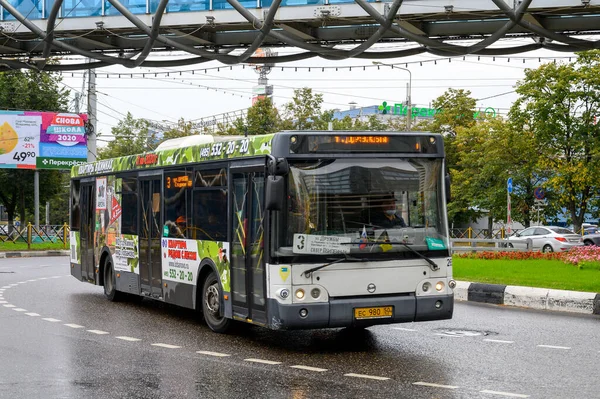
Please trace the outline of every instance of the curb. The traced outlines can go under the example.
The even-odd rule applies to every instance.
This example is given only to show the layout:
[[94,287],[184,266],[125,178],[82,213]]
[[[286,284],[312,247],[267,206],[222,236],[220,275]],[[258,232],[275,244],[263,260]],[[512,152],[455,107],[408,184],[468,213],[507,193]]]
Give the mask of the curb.
[[600,293],[594,293],[551,289],[476,283],[457,281],[457,285],[454,289],[455,299],[459,301],[468,301],[544,310],[600,315]]
[[50,250],[46,251],[22,251],[0,252],[0,258],[13,258],[37,257],[60,256],[69,256],[70,252],[67,250]]

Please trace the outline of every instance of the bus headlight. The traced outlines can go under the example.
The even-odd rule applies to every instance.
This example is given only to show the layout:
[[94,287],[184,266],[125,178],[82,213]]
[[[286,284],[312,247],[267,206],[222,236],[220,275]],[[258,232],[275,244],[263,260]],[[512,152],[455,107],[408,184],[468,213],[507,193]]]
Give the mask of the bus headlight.
[[440,292],[440,291],[444,290],[444,286],[445,287],[444,283],[440,281],[441,282],[437,282],[435,286],[436,291]]
[[311,294],[312,298],[316,299],[319,298],[320,294],[320,289],[318,288],[314,288],[311,290]]
[[297,299],[301,300],[305,297],[305,293],[303,289],[298,289],[297,291],[296,289],[295,295]]
[[425,282],[422,286],[423,293],[424,292],[428,292],[431,288],[431,283],[427,282]]
[[456,282],[455,280],[451,280],[448,282],[448,286],[452,289],[454,289],[456,286]]
[[288,289],[284,288],[279,291],[279,296],[283,299],[287,299],[289,297],[290,291]]

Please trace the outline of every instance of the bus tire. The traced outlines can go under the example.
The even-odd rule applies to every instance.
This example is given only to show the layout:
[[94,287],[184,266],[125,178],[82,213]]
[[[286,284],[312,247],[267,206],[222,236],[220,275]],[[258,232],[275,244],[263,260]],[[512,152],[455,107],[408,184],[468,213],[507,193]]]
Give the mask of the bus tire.
[[103,268],[104,274],[104,294],[109,301],[114,302],[120,301],[124,294],[116,290],[116,278],[112,261],[109,256],[107,257]]
[[204,317],[206,323],[211,330],[218,333],[224,333],[231,327],[232,320],[225,317],[222,314],[221,308],[223,303],[222,293],[217,274],[212,270],[207,276],[203,283],[202,294],[202,310]]

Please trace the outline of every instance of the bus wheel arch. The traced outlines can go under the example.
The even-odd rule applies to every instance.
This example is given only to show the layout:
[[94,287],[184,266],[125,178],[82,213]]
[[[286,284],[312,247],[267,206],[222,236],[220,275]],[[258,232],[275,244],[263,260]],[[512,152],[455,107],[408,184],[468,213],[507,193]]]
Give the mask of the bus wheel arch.
[[225,317],[223,309],[224,304],[223,289],[216,266],[210,259],[204,259],[200,265],[200,270],[197,283],[196,308],[202,311],[206,323],[211,330],[218,333],[225,333],[230,327],[232,320]]

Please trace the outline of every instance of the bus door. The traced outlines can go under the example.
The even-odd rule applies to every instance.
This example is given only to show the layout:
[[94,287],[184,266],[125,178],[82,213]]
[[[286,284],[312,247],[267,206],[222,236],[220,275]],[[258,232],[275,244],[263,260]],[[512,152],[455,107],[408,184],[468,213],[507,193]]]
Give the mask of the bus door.
[[95,275],[94,271],[95,263],[94,254],[95,250],[95,234],[96,230],[95,209],[95,179],[91,182],[81,182],[80,197],[81,220],[80,237],[82,278],[91,281],[95,281]]
[[162,177],[153,176],[145,178],[140,176],[139,180],[140,184],[141,218],[141,224],[139,240],[140,255],[139,259],[140,265],[140,271],[141,289],[142,295],[148,295],[157,298],[162,296],[161,236],[162,228],[162,216],[161,185]]
[[264,208],[264,184],[265,176],[264,167],[249,170],[245,168],[243,172],[231,168],[232,176],[232,203],[233,209],[232,238],[231,271],[233,310],[235,316],[259,323],[266,323],[266,299],[265,278],[264,231],[263,222],[265,213]]

